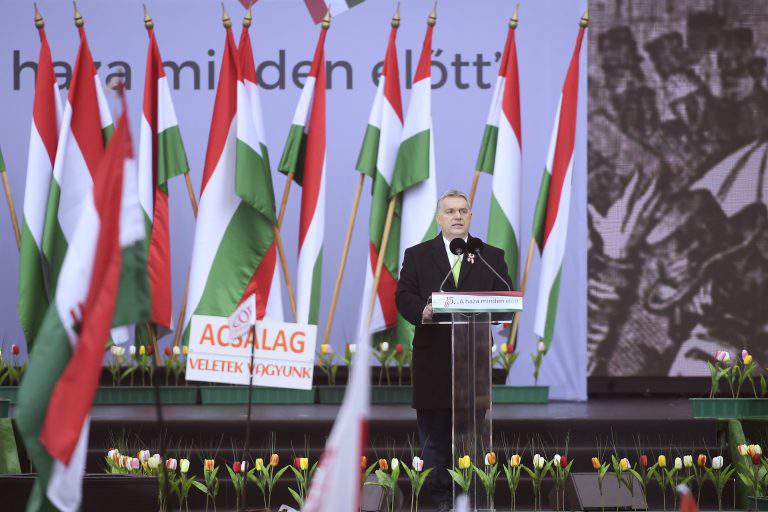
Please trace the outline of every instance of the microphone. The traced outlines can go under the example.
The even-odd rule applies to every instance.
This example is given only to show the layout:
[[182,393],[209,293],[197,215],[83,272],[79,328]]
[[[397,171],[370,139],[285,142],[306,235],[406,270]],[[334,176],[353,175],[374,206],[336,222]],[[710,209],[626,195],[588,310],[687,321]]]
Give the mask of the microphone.
[[[467,242],[460,238],[455,238],[450,242],[449,246],[449,250],[452,254],[460,256],[464,254],[467,250]],[[452,273],[454,268],[461,260],[461,258],[457,258],[443,279],[440,286],[440,292],[442,292],[445,284],[448,278]]]
[[474,255],[478,256],[485,266],[491,270],[495,276],[499,278],[504,284],[507,288],[511,292],[511,288],[506,279],[503,278],[484,258],[481,253],[482,250],[485,246],[484,242],[480,239],[475,237],[469,237],[467,245],[467,252]]

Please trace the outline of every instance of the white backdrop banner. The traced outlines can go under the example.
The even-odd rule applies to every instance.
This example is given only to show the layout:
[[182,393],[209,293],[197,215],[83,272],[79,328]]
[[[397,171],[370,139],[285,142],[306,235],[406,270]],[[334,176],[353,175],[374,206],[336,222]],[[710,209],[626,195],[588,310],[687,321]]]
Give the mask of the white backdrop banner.
[[[125,81],[134,136],[138,140],[147,45],[142,3],[147,3],[163,58],[195,189],[199,191],[224,37],[218,0],[78,0],[91,48],[102,82],[115,75]],[[432,100],[438,191],[470,187],[514,1],[486,0],[479,2],[440,2],[433,41]],[[355,168],[384,55],[395,1],[368,0],[333,20],[326,43],[327,75],[327,206],[319,328],[325,326],[358,174]],[[520,0],[517,42],[520,75],[523,173],[521,246],[526,247],[556,108],[586,0]],[[587,47],[582,51],[572,205],[555,336],[538,382],[550,385],[552,399],[586,399],[586,177]],[[253,7],[254,21],[250,30],[260,85],[268,150],[275,170],[309,66],[318,32],[302,0],[261,0]],[[17,210],[21,211],[39,42],[31,3],[4,1],[0,27],[4,42],[0,54],[0,141]],[[364,283],[368,249],[369,179],[365,182],[329,343],[339,351],[352,340],[358,322],[359,292]],[[183,178],[169,182],[169,199],[174,321],[182,305],[195,225]],[[39,0],[60,86],[68,86],[76,55],[78,40],[70,1]],[[419,53],[432,0],[409,0],[401,5],[402,22],[397,40],[404,107],[409,103]],[[0,287],[0,340],[25,345],[16,310],[17,299],[18,259],[14,250],[6,254]],[[295,274],[298,243],[300,187],[292,187],[282,232],[288,267]],[[483,174],[478,185],[471,232],[486,239],[492,177]],[[519,346],[523,353],[535,352],[532,307],[522,317]],[[509,381],[518,384],[533,383],[531,358],[522,356],[513,368]],[[0,243],[7,248],[15,246],[6,205],[0,205]],[[225,0],[237,38],[244,10],[237,0]],[[531,268],[526,304],[535,304],[539,262],[537,255]],[[286,179],[275,171],[272,179],[279,200]],[[287,293],[283,289],[286,318],[291,318]]]

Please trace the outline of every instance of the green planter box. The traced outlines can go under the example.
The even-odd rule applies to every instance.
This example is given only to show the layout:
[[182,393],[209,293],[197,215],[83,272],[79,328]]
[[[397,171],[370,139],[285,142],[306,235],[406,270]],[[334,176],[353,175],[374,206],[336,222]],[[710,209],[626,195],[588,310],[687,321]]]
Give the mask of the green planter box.
[[768,497],[760,496],[761,497],[749,496],[748,499],[750,506],[750,510],[764,511],[768,511]]
[[[313,404],[315,401],[315,395],[314,390],[303,390],[261,387],[253,387],[251,403],[262,404]],[[201,400],[201,404],[243,404],[247,403],[248,395],[248,386],[200,386]]]
[[[156,403],[156,399],[155,388],[151,386],[103,386],[98,389],[94,402],[95,405],[147,405]],[[160,400],[163,405],[176,404],[196,404],[198,401],[198,386],[160,386]]]
[[17,395],[19,387],[17,386],[0,386],[0,399],[6,399],[10,400],[10,403],[15,405],[16,403]]
[[2,398],[0,398],[0,419],[8,418],[9,416],[10,400]]
[[[371,403],[380,405],[393,404],[412,404],[413,390],[412,386],[371,386]],[[322,404],[341,404],[343,400],[346,386],[317,386],[318,403]]]
[[692,407],[692,414],[694,418],[734,419],[751,418],[768,418],[768,399],[756,398],[692,398],[690,400]]
[[548,403],[549,395],[549,386],[516,386],[494,385],[492,391],[493,403],[498,404],[544,404]]

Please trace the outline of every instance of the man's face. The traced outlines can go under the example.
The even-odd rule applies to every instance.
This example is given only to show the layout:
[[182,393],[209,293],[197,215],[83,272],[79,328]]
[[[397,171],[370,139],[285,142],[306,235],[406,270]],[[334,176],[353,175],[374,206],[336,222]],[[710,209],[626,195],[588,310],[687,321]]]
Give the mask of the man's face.
[[445,239],[464,238],[468,233],[472,215],[468,202],[462,197],[453,197],[449,196],[440,201],[436,218]]

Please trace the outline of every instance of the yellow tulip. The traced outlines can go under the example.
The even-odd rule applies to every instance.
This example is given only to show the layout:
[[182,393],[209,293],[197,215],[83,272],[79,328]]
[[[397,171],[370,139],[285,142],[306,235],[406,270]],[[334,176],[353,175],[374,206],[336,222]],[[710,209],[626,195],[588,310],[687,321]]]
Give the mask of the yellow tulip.
[[521,456],[518,454],[514,454],[510,459],[510,466],[512,467],[516,467],[520,465],[521,461]]
[[667,463],[665,455],[659,455],[658,459],[658,463],[659,467],[664,468],[667,466]]
[[626,471],[630,468],[630,464],[627,458],[622,458],[620,461],[620,467],[622,471]]
[[275,467],[279,464],[279,458],[278,454],[274,453],[273,453],[270,458],[270,463],[269,461],[270,466]]
[[182,349],[182,351],[183,355],[187,355],[188,353],[188,346],[184,346]]
[[460,469],[464,470],[469,468],[471,464],[470,459],[468,455],[464,455],[466,456],[459,458],[458,463],[459,469]]
[[591,461],[592,463],[592,465],[595,470],[599,470],[600,469],[602,465],[600,461],[597,457],[592,457]]
[[139,348],[139,353],[141,356],[145,355],[146,351],[146,347],[143,345],[142,344]]
[[263,469],[264,465],[263,459],[261,458],[257,458],[254,462],[254,466],[257,471],[261,471]]
[[308,468],[308,458],[300,458],[300,469],[303,470],[307,470]]

